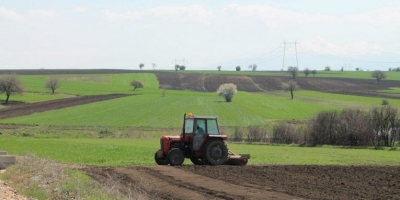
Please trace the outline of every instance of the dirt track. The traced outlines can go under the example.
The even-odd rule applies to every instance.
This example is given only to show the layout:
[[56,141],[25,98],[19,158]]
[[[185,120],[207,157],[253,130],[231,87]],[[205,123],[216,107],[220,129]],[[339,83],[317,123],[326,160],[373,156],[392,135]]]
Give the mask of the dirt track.
[[116,168],[96,167],[88,167],[81,169],[86,173],[103,184],[108,184],[127,194],[133,190],[145,192],[155,199],[259,199],[400,199],[400,167],[378,166],[274,166],[253,166],[249,165],[244,167],[236,166],[198,166],[188,165],[179,167],[160,166]]
[[0,110],[0,119],[20,116],[32,114],[38,112],[42,112],[50,110],[58,109],[75,106],[96,102],[101,101],[128,96],[127,94],[109,94],[105,95],[93,95],[76,97],[46,101],[34,103],[19,103],[15,105],[12,103],[6,107]]

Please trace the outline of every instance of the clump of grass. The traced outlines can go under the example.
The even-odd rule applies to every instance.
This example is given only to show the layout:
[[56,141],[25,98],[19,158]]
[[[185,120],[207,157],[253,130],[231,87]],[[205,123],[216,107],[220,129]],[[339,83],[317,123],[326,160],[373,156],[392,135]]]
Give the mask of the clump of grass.
[[21,157],[17,157],[17,164],[9,167],[7,169],[4,173],[0,174],[0,178],[6,181],[11,186],[16,189],[20,193],[30,198],[37,199],[120,199],[149,199],[146,193],[140,190],[132,191],[128,194],[124,194],[114,188],[98,183],[85,174],[63,164],[56,163],[46,159],[40,159],[30,155]]

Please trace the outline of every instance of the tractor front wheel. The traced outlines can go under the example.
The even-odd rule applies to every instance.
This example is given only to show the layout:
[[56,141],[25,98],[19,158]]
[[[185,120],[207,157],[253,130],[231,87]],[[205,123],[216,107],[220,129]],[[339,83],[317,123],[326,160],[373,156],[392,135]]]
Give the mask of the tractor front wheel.
[[165,156],[163,157],[158,157],[157,155],[157,151],[155,154],[154,160],[155,158],[155,162],[159,165],[168,165],[169,163],[166,157]]
[[184,161],[184,154],[182,150],[177,148],[174,148],[170,150],[168,154],[167,159],[169,162],[169,163],[171,166],[182,165],[182,164]]
[[228,157],[228,150],[226,145],[223,141],[219,140],[211,140],[206,144],[205,149],[204,156],[206,161],[211,165],[221,165],[225,163],[227,161]]

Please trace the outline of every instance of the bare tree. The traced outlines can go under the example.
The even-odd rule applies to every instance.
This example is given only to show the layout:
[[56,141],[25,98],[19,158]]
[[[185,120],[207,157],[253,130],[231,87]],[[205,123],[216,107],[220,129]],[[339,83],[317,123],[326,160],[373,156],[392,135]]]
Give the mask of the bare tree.
[[156,66],[155,62],[154,64],[153,62],[152,66],[155,71]]
[[217,67],[218,71],[221,71],[221,66],[219,66]]
[[7,97],[6,98],[5,104],[7,104],[9,100],[10,95],[14,93],[17,93],[22,94],[24,90],[22,85],[16,75],[12,74],[7,74],[0,77],[0,93],[5,93]]
[[303,70],[305,71],[303,71],[306,76],[307,78],[310,73],[311,73],[311,69],[310,71],[307,67],[306,69]]
[[253,70],[251,71],[256,71],[257,67],[257,65],[255,64],[251,64],[253,65],[249,65],[249,69]]
[[371,123],[373,126],[373,130],[375,134],[375,146],[393,146],[396,140],[398,140],[400,124],[398,112],[396,108],[386,105],[387,106],[376,107],[371,110]]
[[385,79],[387,77],[386,74],[387,73],[383,73],[385,72],[378,70],[376,70],[371,73],[371,77],[376,79],[379,84],[380,82],[381,79]]
[[145,64],[141,63],[140,62],[139,67],[141,71],[142,69],[144,66],[144,65]]
[[293,92],[299,89],[299,87],[296,82],[292,80],[292,81],[287,82],[289,83],[283,83],[283,89],[286,91],[290,91],[291,97],[292,100],[294,97],[293,93],[295,93]]
[[51,93],[54,94],[56,89],[60,87],[59,78],[57,77],[51,77],[47,79],[45,86],[45,88],[49,89],[53,92]]
[[217,92],[219,96],[223,96],[227,102],[231,102],[233,97],[237,92],[237,86],[235,84],[231,83],[225,83],[227,84],[222,84],[217,90]]
[[297,77],[298,73],[298,67],[290,66],[289,66],[287,70],[292,76],[293,80],[294,79]]
[[312,73],[314,78],[316,73],[317,75],[317,69],[316,71],[315,69],[311,71],[311,75]]
[[134,80],[132,81],[131,81],[130,85],[134,87],[133,91],[134,90],[136,90],[138,88],[143,88],[144,87],[142,83],[138,81]]

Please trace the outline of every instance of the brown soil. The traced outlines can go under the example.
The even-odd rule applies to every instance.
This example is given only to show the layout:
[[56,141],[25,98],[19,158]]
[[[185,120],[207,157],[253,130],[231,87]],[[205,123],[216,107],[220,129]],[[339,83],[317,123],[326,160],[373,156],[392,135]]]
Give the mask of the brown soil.
[[5,200],[28,200],[28,198],[21,195],[15,190],[7,185],[7,184],[1,181],[0,182],[0,199]]
[[127,194],[133,190],[144,191],[154,199],[262,199],[400,199],[400,167],[382,166],[253,166],[249,165],[244,167],[238,166],[198,166],[189,165],[180,167],[162,166],[136,167],[117,168],[109,167],[87,167],[80,169],[90,176],[104,184],[116,187],[120,191]]
[[[239,91],[255,92],[270,91],[275,91],[282,90],[282,84],[292,80],[290,77],[255,76],[235,75],[193,74],[170,72],[156,72],[160,84],[160,88],[167,89],[184,90],[188,90],[204,92],[213,92],[217,90],[219,86],[225,83],[232,83],[236,85]],[[333,93],[378,97],[393,98],[398,98],[400,95],[383,93],[378,92],[378,90],[388,89],[392,87],[397,87],[400,85],[400,81],[385,80],[378,84],[374,79],[359,79],[337,78],[327,78],[299,77],[295,79],[301,90],[308,90]]]
[[48,101],[33,103],[11,103],[4,108],[0,109],[0,119],[8,118],[26,115],[32,114],[38,112],[42,112],[55,109],[59,109],[69,107],[85,104],[101,101],[117,98],[128,96],[127,94],[109,94],[105,95],[100,95],[82,96],[63,99],[52,100]]

